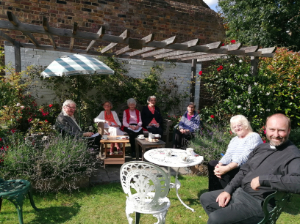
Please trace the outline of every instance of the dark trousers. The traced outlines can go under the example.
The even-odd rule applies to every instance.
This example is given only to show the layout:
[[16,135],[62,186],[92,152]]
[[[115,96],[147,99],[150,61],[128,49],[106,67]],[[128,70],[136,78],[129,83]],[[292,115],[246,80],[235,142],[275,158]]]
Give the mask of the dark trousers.
[[236,223],[250,224],[257,223],[263,219],[264,215],[262,208],[262,200],[255,198],[247,193],[241,188],[237,188],[235,192],[232,195],[231,199],[227,205],[227,206],[223,208],[219,206],[216,200],[219,194],[223,192],[223,190],[219,190],[205,193],[200,196],[200,201],[206,213],[208,214],[209,218],[207,224],[238,224]]
[[162,138],[163,134],[163,129],[161,127],[147,126],[147,129],[149,133],[156,134],[160,134]]
[[209,191],[224,189],[227,185],[234,177],[239,171],[239,167],[236,168],[232,170],[221,176],[221,178],[218,178],[214,173],[214,169],[216,165],[217,165],[219,161],[215,160],[213,160],[208,163],[209,187]]
[[132,158],[136,156],[135,141],[135,139],[138,135],[143,134],[143,130],[142,129],[138,132],[133,132],[135,131],[130,130],[126,127],[124,127],[124,130],[127,134],[128,132],[129,138],[129,139],[131,147],[131,156]]
[[173,148],[179,148],[177,149],[183,148],[184,150],[187,146],[190,140],[195,137],[195,133],[191,132],[189,133],[185,133],[183,134],[179,131],[181,130],[176,129],[175,132],[175,137],[173,145]]

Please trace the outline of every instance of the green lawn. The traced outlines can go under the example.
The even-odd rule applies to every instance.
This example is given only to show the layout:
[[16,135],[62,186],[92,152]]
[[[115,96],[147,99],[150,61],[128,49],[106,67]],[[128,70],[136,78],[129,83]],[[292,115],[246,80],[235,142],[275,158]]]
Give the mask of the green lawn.
[[[34,198],[36,206],[42,210],[38,213],[32,208],[27,198],[23,207],[24,223],[65,223],[74,224],[85,223],[89,224],[93,223],[110,224],[128,223],[125,214],[125,202],[126,198],[119,183],[113,184],[101,185],[76,192],[71,195],[67,193],[51,194],[40,195],[35,193]],[[168,196],[171,201],[171,206],[167,214],[166,223],[206,223],[207,216],[201,206],[198,199],[201,193],[207,191],[207,177],[202,177],[185,175],[180,177],[181,185],[179,192],[182,199],[185,203],[195,209],[194,213],[183,206],[176,197],[175,189],[171,189]],[[277,223],[299,223],[300,217],[300,199],[299,195],[293,195],[291,202],[279,219]],[[5,224],[18,223],[18,219],[16,211],[13,205],[6,200],[3,200],[2,209],[0,216],[0,222]],[[141,214],[141,224],[155,223],[155,219],[151,216]],[[172,182],[175,182],[173,177]]]

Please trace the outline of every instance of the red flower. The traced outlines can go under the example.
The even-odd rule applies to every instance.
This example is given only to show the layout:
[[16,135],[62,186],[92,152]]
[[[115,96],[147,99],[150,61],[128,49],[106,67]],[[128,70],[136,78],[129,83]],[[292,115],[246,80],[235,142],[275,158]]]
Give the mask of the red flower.
[[217,69],[218,72],[222,70],[223,68],[223,66],[221,64]]
[[210,115],[211,118],[215,118],[215,116],[214,115]]
[[236,42],[236,40],[231,40],[230,42],[233,44],[237,43]]
[[14,133],[15,133],[16,129],[11,129],[11,132]]
[[48,122],[45,118],[45,122],[47,123]]
[[202,71],[199,71],[199,75],[201,76],[202,75]]
[[263,143],[266,143],[266,140],[263,140]]
[[2,141],[2,138],[0,138],[0,141]]
[[53,105],[54,104],[49,104],[50,109]]
[[223,44],[222,42],[221,46],[225,46],[224,42]]
[[32,118],[29,118],[28,120],[29,124],[32,120]]

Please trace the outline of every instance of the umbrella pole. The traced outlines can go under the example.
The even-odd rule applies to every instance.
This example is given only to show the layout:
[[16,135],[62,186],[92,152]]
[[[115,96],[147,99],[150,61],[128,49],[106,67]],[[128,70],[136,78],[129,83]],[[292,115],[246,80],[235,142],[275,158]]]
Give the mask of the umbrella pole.
[[79,123],[80,128],[81,126],[81,108],[80,93],[79,82],[79,78],[77,75],[77,86],[78,90],[77,99],[78,105],[79,111],[78,109]]

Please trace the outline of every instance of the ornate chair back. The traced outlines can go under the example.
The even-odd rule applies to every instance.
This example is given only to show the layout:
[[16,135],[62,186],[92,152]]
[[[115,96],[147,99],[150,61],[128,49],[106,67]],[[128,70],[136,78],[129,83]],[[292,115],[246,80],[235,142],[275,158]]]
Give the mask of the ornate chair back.
[[169,175],[163,170],[159,167],[151,163],[135,161],[136,162],[129,162],[122,165],[120,174],[121,182],[123,190],[127,196],[127,200],[131,201],[135,207],[135,210],[137,210],[141,213],[143,213],[142,211],[150,212],[151,211],[158,211],[166,207],[166,202],[161,203],[160,199],[166,197],[169,192],[170,180]]

